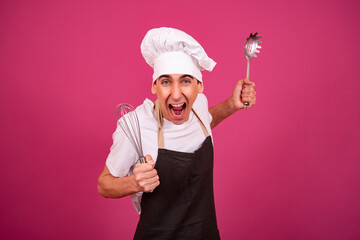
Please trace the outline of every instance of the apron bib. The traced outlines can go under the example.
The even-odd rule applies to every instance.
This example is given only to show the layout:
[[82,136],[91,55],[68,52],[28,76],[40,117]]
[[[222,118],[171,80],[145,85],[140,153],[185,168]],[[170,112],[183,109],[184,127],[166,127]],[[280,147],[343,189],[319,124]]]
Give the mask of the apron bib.
[[175,240],[179,239],[190,240],[215,240],[220,239],[216,218],[213,190],[213,149],[211,137],[198,115],[193,111],[196,117],[197,117],[206,137],[201,147],[193,153],[188,153],[175,151],[164,149],[164,142],[162,128],[162,116],[157,102],[155,102],[155,110],[157,115],[158,127],[158,155],[155,167],[158,173],[161,184],[151,193],[143,193],[141,204],[141,212],[140,219],[135,234],[134,239],[139,240],[163,240],[167,239]]

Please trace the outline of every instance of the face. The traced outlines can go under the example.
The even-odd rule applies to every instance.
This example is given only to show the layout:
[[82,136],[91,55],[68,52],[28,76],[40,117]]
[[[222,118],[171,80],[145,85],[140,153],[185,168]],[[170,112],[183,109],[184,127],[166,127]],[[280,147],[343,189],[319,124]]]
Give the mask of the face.
[[162,112],[164,118],[170,121],[175,124],[181,124],[188,120],[194,102],[197,97],[198,93],[203,91],[203,86],[202,82],[198,82],[197,79],[189,75],[177,74],[171,74],[167,75],[162,75],[153,83],[152,88],[152,93],[157,95],[160,104],[160,108]]

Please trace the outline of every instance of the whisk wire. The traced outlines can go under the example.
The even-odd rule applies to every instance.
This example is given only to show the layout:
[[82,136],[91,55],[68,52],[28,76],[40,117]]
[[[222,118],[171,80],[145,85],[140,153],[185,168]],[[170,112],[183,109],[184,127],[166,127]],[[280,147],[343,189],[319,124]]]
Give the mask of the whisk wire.
[[119,105],[118,105],[115,110],[115,114],[119,125],[127,137],[137,153],[139,157],[140,163],[145,163],[144,159],[142,145],[140,127],[139,120],[134,108],[134,107],[129,104],[123,103]]

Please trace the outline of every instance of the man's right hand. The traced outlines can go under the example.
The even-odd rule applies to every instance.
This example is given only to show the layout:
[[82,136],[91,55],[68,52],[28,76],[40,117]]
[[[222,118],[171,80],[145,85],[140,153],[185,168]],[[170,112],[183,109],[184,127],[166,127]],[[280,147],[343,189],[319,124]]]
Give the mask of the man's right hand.
[[146,155],[145,158],[146,163],[140,164],[135,167],[133,171],[134,177],[135,177],[135,181],[139,190],[139,192],[151,192],[160,184],[158,175],[156,169],[154,169],[155,162],[154,161],[150,155]]

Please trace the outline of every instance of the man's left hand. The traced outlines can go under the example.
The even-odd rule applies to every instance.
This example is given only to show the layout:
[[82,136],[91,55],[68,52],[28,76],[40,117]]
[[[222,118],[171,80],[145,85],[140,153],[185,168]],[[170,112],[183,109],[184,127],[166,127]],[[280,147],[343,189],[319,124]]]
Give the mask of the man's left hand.
[[236,109],[237,110],[245,108],[244,103],[247,102],[249,103],[249,107],[253,106],[256,102],[256,93],[254,89],[255,85],[255,83],[250,81],[248,78],[244,78],[246,79],[239,80],[236,85],[235,87],[231,98]]

